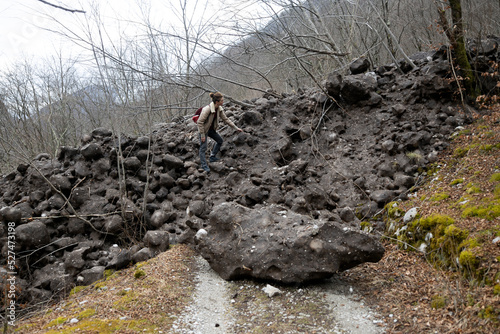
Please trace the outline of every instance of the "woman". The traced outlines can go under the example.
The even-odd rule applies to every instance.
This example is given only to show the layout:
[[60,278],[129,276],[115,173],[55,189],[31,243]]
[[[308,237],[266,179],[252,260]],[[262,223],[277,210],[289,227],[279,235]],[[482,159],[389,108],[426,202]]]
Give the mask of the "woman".
[[211,172],[206,160],[207,136],[215,140],[216,143],[210,155],[209,161],[212,162],[219,160],[216,156],[222,146],[223,140],[221,136],[217,132],[219,118],[221,118],[224,122],[238,131],[242,132],[243,130],[237,127],[232,121],[228,119],[222,107],[224,101],[222,93],[216,92],[218,93],[210,93],[211,103],[203,108],[197,122],[201,145],[199,153],[201,166],[205,172]]

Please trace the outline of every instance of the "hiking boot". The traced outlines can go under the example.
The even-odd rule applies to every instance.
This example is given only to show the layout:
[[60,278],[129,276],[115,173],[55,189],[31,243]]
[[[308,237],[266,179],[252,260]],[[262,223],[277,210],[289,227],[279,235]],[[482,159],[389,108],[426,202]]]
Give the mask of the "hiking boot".
[[212,162],[216,162],[220,160],[219,158],[215,157],[210,157],[209,161]]

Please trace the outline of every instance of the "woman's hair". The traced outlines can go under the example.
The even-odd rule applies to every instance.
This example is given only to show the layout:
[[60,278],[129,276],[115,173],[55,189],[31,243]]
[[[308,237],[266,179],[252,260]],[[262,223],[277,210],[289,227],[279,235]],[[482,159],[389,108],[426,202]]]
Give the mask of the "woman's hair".
[[219,92],[215,92],[217,93],[210,93],[210,97],[214,103],[220,101],[223,97],[223,95]]

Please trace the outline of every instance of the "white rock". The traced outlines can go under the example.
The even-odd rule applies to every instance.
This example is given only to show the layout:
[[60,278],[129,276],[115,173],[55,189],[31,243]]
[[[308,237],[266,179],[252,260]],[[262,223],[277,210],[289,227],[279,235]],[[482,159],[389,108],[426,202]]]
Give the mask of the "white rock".
[[72,318],[69,322],[70,324],[74,324],[79,322],[80,321],[76,318]]
[[277,295],[282,294],[282,291],[279,289],[272,286],[268,284],[262,289],[268,296],[269,297],[273,297]]
[[199,240],[204,238],[208,233],[205,229],[202,229],[198,230],[195,236],[195,238]]
[[403,218],[404,223],[408,223],[415,219],[416,216],[418,212],[417,209],[419,208],[415,207],[413,208],[412,208],[406,212]]

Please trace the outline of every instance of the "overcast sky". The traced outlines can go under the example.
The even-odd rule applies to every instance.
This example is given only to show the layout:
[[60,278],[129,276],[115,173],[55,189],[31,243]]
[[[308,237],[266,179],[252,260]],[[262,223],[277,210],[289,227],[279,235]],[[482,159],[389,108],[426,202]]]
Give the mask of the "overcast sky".
[[[55,34],[45,30],[55,27],[54,23],[46,17],[48,15],[52,16],[61,21],[70,24],[84,19],[85,14],[79,13],[72,13],[57,9],[44,4],[37,0],[0,0],[0,70],[13,61],[18,61],[25,58],[30,59],[36,59],[61,50],[68,50],[70,47],[67,42],[62,39]],[[47,0],[49,2],[72,9],[87,10],[88,4],[92,1],[84,0]],[[107,3],[124,3],[131,0],[123,0],[119,1],[111,0],[106,0]]]
[[[93,8],[98,7],[103,26],[110,35],[125,33],[132,35],[141,21],[147,16],[154,24],[175,25],[175,16],[173,12],[181,0],[46,0],[46,1],[66,8],[85,11],[86,13],[72,13],[46,5],[37,0],[0,0],[0,71],[6,69],[12,62],[19,61],[26,58],[32,60],[60,53],[68,57],[78,56],[81,51],[57,35],[45,30],[52,29],[61,30],[53,20],[59,21],[77,31],[93,13]],[[195,15],[203,12],[207,3],[207,9],[223,21],[231,11],[237,15],[251,15],[263,11],[256,10],[255,4],[260,0],[187,0],[188,4]],[[239,6],[236,10],[229,10],[228,4]],[[222,7],[217,7],[222,3]]]

